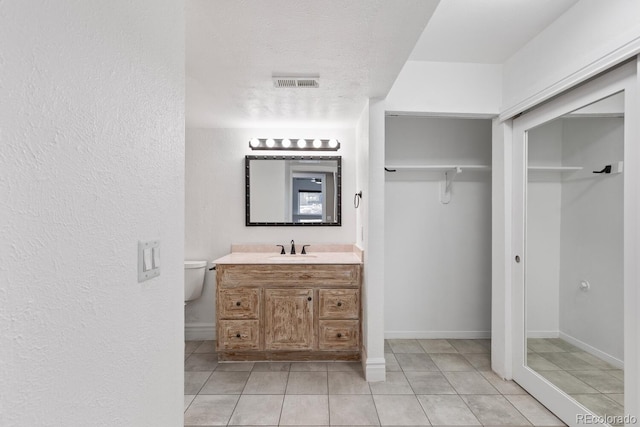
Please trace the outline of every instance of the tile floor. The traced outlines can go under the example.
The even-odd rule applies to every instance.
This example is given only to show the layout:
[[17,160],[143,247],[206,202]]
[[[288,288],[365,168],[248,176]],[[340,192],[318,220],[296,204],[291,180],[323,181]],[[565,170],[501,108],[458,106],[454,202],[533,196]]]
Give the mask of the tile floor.
[[541,375],[595,413],[602,416],[617,416],[622,417],[624,413],[624,390],[623,371],[559,338],[534,339],[530,338],[527,342],[528,352],[528,366],[535,370]]
[[269,362],[217,363],[214,341],[190,341],[186,343],[185,362],[185,426],[244,425],[296,426],[373,425],[406,426],[430,425],[449,426],[556,426],[564,424],[514,382],[501,380],[490,369],[490,340],[389,340],[384,343],[388,374],[385,382],[373,383],[365,382],[360,362]]

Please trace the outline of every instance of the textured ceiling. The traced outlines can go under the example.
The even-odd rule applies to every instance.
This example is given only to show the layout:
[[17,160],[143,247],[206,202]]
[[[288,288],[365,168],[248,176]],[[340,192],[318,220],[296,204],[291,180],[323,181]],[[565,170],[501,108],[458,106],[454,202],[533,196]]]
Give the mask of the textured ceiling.
[[[189,127],[353,127],[368,97],[385,97],[437,5],[438,0],[269,0],[187,0],[186,5],[186,120]],[[320,74],[320,89],[275,89],[271,79],[273,74],[297,74],[302,73]]]
[[501,64],[520,48],[577,2],[576,0],[442,0],[436,10],[415,47],[409,59],[418,61],[457,62]]

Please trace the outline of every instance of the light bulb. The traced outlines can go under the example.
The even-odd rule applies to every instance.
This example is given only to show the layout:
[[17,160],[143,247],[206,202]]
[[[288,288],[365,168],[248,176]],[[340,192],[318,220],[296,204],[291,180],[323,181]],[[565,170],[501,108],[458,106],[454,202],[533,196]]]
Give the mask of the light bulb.
[[260,141],[256,138],[252,138],[250,142],[250,146],[254,148],[258,147],[260,145]]
[[319,139],[314,139],[313,144],[314,148],[320,148],[322,144],[321,140]]
[[283,148],[286,148],[290,147],[291,143],[290,139],[286,139],[286,138],[282,140],[281,144]]
[[298,139],[297,144],[298,147],[301,148],[305,148],[306,144],[306,140],[302,139]]
[[330,139],[328,143],[329,147],[333,148],[337,147],[338,143],[336,139]]
[[272,148],[275,144],[275,140],[270,138],[266,140],[266,146],[270,148]]

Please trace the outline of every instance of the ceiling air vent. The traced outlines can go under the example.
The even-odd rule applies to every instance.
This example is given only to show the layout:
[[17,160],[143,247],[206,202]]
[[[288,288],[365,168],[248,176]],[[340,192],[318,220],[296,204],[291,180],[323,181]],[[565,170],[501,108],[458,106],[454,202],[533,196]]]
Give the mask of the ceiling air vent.
[[290,77],[286,76],[278,77],[274,76],[273,78],[274,86],[277,88],[319,88],[319,76]]

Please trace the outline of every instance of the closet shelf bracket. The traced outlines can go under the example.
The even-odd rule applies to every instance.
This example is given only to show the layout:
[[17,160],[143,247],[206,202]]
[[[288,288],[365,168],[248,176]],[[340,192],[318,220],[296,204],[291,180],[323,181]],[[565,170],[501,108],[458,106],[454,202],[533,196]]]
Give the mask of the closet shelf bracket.
[[449,204],[451,200],[453,181],[458,174],[462,173],[462,168],[459,166],[455,166],[457,167],[451,169],[444,172],[444,179],[440,183],[440,202],[443,204]]

